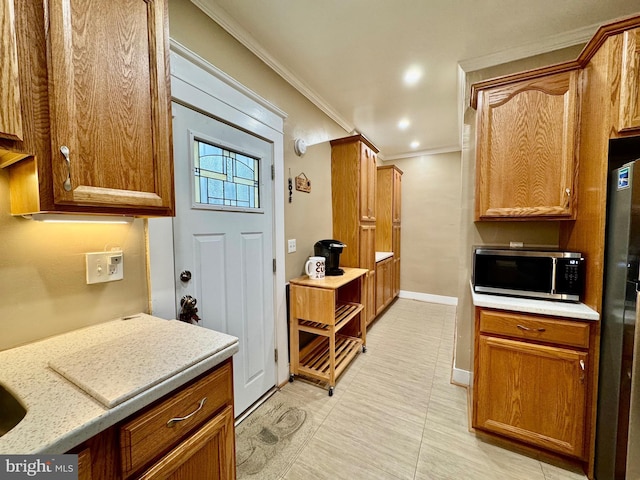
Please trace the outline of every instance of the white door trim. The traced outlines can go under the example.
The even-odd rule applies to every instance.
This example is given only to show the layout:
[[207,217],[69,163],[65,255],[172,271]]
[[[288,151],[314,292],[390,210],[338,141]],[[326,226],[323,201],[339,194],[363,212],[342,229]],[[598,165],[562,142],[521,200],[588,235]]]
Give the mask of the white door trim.
[[[284,125],[285,113],[223,72],[183,46],[172,40],[170,57],[171,67],[171,91],[173,100],[200,110],[215,111],[217,117],[265,139],[273,144],[274,177],[274,235],[273,240],[277,267],[275,275],[274,290],[275,345],[280,353],[276,367],[278,384],[285,383],[289,376],[287,326],[286,322],[284,196],[279,187],[284,185]],[[150,296],[152,314],[166,318],[175,318],[175,286],[173,238],[171,218],[150,220],[148,224],[148,237]]]

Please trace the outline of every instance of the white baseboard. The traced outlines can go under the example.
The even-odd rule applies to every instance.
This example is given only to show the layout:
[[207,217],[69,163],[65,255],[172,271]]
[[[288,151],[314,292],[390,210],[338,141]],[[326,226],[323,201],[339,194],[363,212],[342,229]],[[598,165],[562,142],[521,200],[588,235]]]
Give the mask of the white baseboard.
[[472,385],[472,372],[471,372],[453,367],[452,372],[452,382],[459,385],[470,386]]
[[454,297],[435,295],[425,293],[400,290],[399,294],[399,298],[403,298],[416,300],[431,303],[450,305],[457,306],[458,302],[458,298]]

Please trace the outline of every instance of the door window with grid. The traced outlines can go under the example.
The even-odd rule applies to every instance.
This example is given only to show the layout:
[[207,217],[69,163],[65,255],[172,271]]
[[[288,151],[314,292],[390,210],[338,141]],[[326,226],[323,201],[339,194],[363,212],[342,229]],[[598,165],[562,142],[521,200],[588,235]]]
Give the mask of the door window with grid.
[[195,138],[192,146],[194,146],[193,168],[194,176],[194,202],[197,207],[209,206],[215,208],[257,211],[261,210],[260,197],[260,159],[241,153]]

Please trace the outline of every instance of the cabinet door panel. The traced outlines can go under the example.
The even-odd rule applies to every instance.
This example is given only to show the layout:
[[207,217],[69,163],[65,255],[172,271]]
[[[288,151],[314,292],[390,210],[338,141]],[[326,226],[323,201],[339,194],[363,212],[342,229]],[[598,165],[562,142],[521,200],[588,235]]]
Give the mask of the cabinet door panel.
[[[359,264],[359,268],[365,268],[371,270],[375,270],[375,249],[376,245],[375,241],[376,235],[376,224],[360,225],[360,242],[359,249],[360,253]],[[346,248],[349,248],[348,244]]]
[[3,44],[0,49],[0,137],[16,140],[22,140],[23,134],[20,91],[17,52],[17,40],[15,27],[14,0],[4,0],[0,6],[0,36]]
[[78,453],[78,480],[92,480],[92,467],[91,452],[90,448],[86,448]]
[[366,311],[366,320],[367,326],[375,319],[376,315],[376,296],[377,282],[376,274],[375,270],[370,270],[366,277]]
[[[49,0],[50,28],[48,47],[50,62],[50,94],[54,201],[59,204],[148,207],[162,209],[173,208],[173,176],[171,156],[171,136],[165,30],[166,6],[162,0],[116,0],[108,3],[85,0]],[[68,163],[62,149],[63,145],[68,148]]]
[[396,259],[401,259],[401,224],[394,224],[392,228],[392,250]]
[[385,275],[383,273],[384,266],[383,262],[378,262],[375,269],[376,277],[376,298],[375,302],[376,316],[380,313],[384,307],[384,279]]
[[573,210],[576,139],[578,123],[578,71],[574,71],[481,91],[479,99],[477,163],[476,170],[476,219],[507,218],[571,218],[574,214]]
[[619,130],[624,131],[640,129],[640,28],[636,28],[623,33],[623,41],[622,64],[620,92]]
[[390,303],[393,296],[393,265],[394,259],[390,257],[385,263],[384,273],[383,288],[383,292],[384,306],[386,307]]
[[402,174],[394,169],[393,176],[393,222],[401,222],[401,188]]
[[360,213],[362,221],[370,221],[375,220],[375,212],[376,176],[377,174],[375,153],[363,143],[361,144],[360,167]]
[[394,276],[393,285],[393,296],[394,298],[399,295],[400,287],[400,279],[401,265],[401,261],[400,259],[396,259],[395,261],[394,259],[393,278]]
[[538,345],[480,335],[478,352],[474,417],[474,426],[551,450],[580,458],[584,457],[584,434],[586,409],[586,376],[587,354],[579,351]]

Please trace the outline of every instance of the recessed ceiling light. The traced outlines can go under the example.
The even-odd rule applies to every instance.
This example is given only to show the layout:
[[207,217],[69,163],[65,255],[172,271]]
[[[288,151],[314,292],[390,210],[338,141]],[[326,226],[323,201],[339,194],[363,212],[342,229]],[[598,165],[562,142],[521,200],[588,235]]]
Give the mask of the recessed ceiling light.
[[410,86],[415,85],[422,76],[422,69],[416,66],[412,66],[405,72],[404,76],[404,80],[405,84]]
[[412,149],[415,149],[420,146],[420,143],[417,141],[412,141],[410,145]]
[[404,118],[405,119],[401,119],[398,123],[398,128],[402,130],[404,130],[408,128],[410,124],[410,122],[408,119]]

